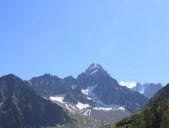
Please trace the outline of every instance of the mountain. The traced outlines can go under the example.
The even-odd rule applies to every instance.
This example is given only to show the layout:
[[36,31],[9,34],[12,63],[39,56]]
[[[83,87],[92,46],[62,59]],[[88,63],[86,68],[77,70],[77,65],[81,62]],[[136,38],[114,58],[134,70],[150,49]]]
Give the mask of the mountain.
[[[111,122],[115,122],[142,108],[148,101],[148,98],[137,92],[133,92],[132,90],[125,87],[120,86],[117,81],[108,74],[106,70],[104,70],[102,66],[94,63],[89,66],[84,73],[79,74],[77,78],[73,78],[71,75],[63,79],[47,74],[37,77],[32,78],[29,82],[34,90],[40,95],[53,101],[65,108],[73,113],[79,113],[83,115],[87,116],[93,119],[101,120]],[[108,112],[109,114],[108,118],[105,118]]]
[[118,83],[122,86],[126,86],[126,87],[131,89],[131,88],[135,87],[137,83],[133,81],[129,82],[131,81],[124,82],[126,81],[121,81]]
[[63,80],[57,77],[58,76],[53,76],[49,74],[44,74],[43,76],[35,77],[31,79],[29,83],[32,85],[33,85],[34,90],[39,94],[44,97],[47,97],[51,95],[60,94],[64,93],[65,90],[70,89],[65,87],[67,86],[63,86]]
[[129,111],[132,112],[136,111],[145,105],[148,101],[149,100],[142,95],[137,92],[134,92],[129,89],[125,87],[120,86],[117,81],[108,74],[107,71],[104,70],[101,65],[97,64],[92,64],[86,71],[78,76],[77,79],[82,88],[83,89],[87,89],[88,91],[88,88],[94,87],[92,92],[94,93],[92,94],[88,94],[89,98],[92,97],[93,100],[97,103],[101,102],[102,103],[108,105],[117,105],[122,106]]
[[158,84],[151,83],[147,83],[143,84],[137,83],[137,85],[131,89],[134,91],[136,91],[140,93],[149,98],[149,99],[153,97],[155,93],[156,93],[163,87],[162,84],[158,83]]
[[66,124],[71,122],[72,120],[67,114],[59,105],[55,104],[50,101],[43,98],[36,94],[31,88],[31,87],[27,81],[24,81],[12,74],[0,77],[0,128],[39,128],[43,127],[61,125]]
[[105,127],[108,128],[137,128],[168,128],[169,126],[169,84],[168,84],[159,91],[158,92],[149,102],[143,109],[139,111],[135,114],[120,121],[113,125],[109,125]]
[[153,97],[155,93],[156,93],[163,87],[161,83],[156,84],[154,83],[146,83],[144,84],[132,82],[126,82],[122,81],[118,83],[122,86],[126,86],[126,87],[131,89],[133,91],[139,92],[139,93],[144,95],[145,97],[149,98],[149,99]]

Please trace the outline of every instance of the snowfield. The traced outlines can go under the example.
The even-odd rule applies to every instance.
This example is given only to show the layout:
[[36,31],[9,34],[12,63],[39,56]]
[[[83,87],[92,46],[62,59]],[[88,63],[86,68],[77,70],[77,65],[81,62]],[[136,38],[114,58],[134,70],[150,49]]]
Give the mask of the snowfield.
[[53,96],[55,97],[51,96],[50,95],[50,100],[55,101],[59,101],[57,102],[65,103],[63,102],[65,95],[64,93],[63,95]]
[[78,104],[76,104],[76,106],[79,110],[83,110],[82,109],[90,107],[90,105],[89,104],[85,104],[78,102]]

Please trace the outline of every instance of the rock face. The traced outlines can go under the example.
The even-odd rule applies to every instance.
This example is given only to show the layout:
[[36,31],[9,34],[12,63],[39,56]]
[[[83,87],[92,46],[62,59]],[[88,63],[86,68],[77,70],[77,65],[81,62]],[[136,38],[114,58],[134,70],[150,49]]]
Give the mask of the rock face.
[[108,108],[115,108],[117,109],[121,107],[130,112],[134,112],[141,108],[148,102],[148,98],[147,98],[139,93],[138,92],[134,92],[129,89],[125,87],[120,86],[117,81],[110,76],[102,67],[101,65],[97,64],[91,64],[91,66],[84,72],[79,75],[76,79],[70,76],[66,78],[62,79],[58,78],[57,76],[53,76],[49,74],[46,74],[42,76],[33,78],[29,81],[37,93],[44,97],[56,96],[60,95],[64,95],[62,103],[63,102],[68,102],[72,104],[77,105],[78,103],[87,104],[91,107],[94,108],[94,107],[101,108],[101,107]]
[[157,94],[162,96],[168,99],[169,99],[169,84],[167,84],[167,85],[160,90],[159,90]]
[[137,127],[142,128],[168,128],[169,126],[169,91],[169,84],[164,87],[157,93],[154,96],[144,108],[133,115],[120,121],[113,125],[109,125],[105,128],[127,128],[125,127],[133,128]]
[[63,82],[62,79],[58,78],[57,76],[53,76],[49,74],[44,74],[44,75],[39,77],[35,77],[31,79],[31,84],[32,84],[35,91],[39,94],[46,97],[51,95],[60,94],[64,93],[65,90],[67,90],[66,86],[63,86]]
[[[117,81],[110,76],[102,67],[102,66],[96,64],[92,64],[86,71],[78,76],[77,79],[82,88],[86,89],[88,87],[96,85],[94,86],[96,86],[93,91],[93,94],[94,92],[96,98],[102,102],[107,105],[116,104],[116,105],[125,106],[125,108],[131,112],[132,112],[136,111],[142,107],[146,104],[148,100],[142,95],[137,92],[134,92],[129,89],[125,87],[120,86]],[[96,101],[97,103],[97,100]]]
[[163,87],[162,84],[158,83],[158,84],[151,83],[147,83],[143,84],[137,83],[137,85],[131,89],[134,91],[136,91],[140,93],[149,98],[149,99],[153,97],[155,93],[156,93]]
[[46,100],[35,93],[31,88],[31,87],[28,82],[22,80],[14,75],[10,74],[2,77],[0,77],[0,128],[37,128],[49,126],[55,126],[58,124],[60,125],[65,124],[71,122],[71,119],[61,107],[56,104],[55,104],[48,100]]

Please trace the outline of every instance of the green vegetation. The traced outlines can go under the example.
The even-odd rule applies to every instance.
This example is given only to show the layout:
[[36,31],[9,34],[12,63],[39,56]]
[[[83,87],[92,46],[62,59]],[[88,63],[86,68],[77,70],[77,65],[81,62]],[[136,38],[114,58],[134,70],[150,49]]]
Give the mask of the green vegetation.
[[108,125],[104,128],[116,128],[116,125],[114,124],[112,125]]
[[107,125],[106,128],[169,128],[169,101],[168,99],[163,97],[158,94],[154,97],[154,98],[150,100],[149,104],[146,106],[140,111],[139,111],[135,114],[120,121],[115,124],[111,125]]

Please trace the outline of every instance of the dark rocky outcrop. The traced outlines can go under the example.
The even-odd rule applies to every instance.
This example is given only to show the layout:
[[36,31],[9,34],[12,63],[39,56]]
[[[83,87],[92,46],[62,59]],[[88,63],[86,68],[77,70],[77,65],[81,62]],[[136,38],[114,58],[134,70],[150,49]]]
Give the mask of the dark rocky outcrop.
[[40,128],[41,126],[45,127],[46,126],[55,126],[58,124],[65,124],[71,122],[71,119],[61,107],[56,104],[52,103],[52,102],[41,97],[34,92],[28,82],[22,80],[14,75],[10,74],[2,77],[0,77],[0,127],[5,128]]

